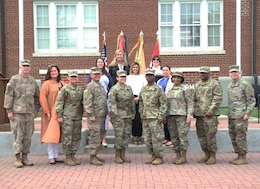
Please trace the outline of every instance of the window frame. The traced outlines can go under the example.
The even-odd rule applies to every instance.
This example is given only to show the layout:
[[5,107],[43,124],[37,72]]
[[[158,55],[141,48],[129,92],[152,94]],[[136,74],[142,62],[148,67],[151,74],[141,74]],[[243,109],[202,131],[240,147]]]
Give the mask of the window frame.
[[[163,41],[159,40],[160,46],[160,54],[163,55],[189,54],[225,54],[224,45],[224,28],[223,14],[224,16],[223,7],[223,0],[167,0],[158,0],[158,23],[159,39],[162,39],[161,32],[161,27],[163,26],[161,23],[161,5],[166,4],[172,4],[173,10],[172,9],[173,21],[172,26],[173,24],[173,31],[172,41],[173,47],[162,47],[162,42]],[[180,31],[181,23],[181,3],[200,3],[200,46],[196,47],[181,47],[181,35]],[[208,25],[209,27],[208,18],[208,4],[214,2],[220,3],[220,46],[209,46],[208,43]],[[202,37],[206,35],[207,37]]]
[[[99,43],[99,9],[97,0],[89,1],[57,1],[51,0],[53,1],[35,1],[33,5],[34,27],[34,51],[33,56],[37,57],[38,56],[100,56],[99,48],[100,50]],[[58,49],[57,38],[57,29],[58,27],[56,17],[56,5],[76,5],[76,19],[77,37],[77,41],[76,48],[72,49]],[[37,24],[37,6],[41,5],[47,5],[49,8],[49,20],[50,40],[50,49],[38,49],[38,36],[37,29],[39,28]],[[96,40],[94,44],[95,44],[95,48],[88,49],[84,48],[84,28],[95,28],[96,30],[95,36]],[[93,24],[84,24],[84,5],[94,5],[96,10],[95,9],[96,22]]]

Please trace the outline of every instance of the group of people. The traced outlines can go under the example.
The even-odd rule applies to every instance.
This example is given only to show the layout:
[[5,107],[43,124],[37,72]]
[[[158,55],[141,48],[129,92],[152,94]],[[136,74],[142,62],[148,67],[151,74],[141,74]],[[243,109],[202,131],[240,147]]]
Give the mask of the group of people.
[[[188,148],[188,134],[192,117],[196,119],[196,128],[199,144],[206,155],[197,162],[215,165],[217,148],[216,139],[219,111],[219,107],[222,101],[222,88],[219,82],[210,76],[210,67],[200,67],[200,80],[195,86],[194,93],[184,82],[184,74],[177,69],[172,72],[169,66],[150,68],[146,70],[145,75],[140,75],[140,65],[132,62],[131,67],[125,61],[123,51],[117,49],[113,60],[109,66],[109,71],[106,71],[104,62],[102,58],[98,58],[94,67],[89,70],[91,71],[85,91],[78,83],[78,74],[75,70],[68,73],[68,85],[61,80],[60,70],[58,65],[50,64],[40,91],[35,80],[30,74],[31,60],[21,60],[21,73],[12,77],[6,87],[4,106],[7,112],[14,138],[13,147],[16,160],[14,164],[17,168],[34,165],[27,157],[30,149],[32,135],[34,130],[34,120],[41,106],[42,109],[41,130],[41,143],[47,143],[48,158],[50,164],[63,163],[70,166],[79,165],[80,161],[75,155],[80,144],[83,112],[86,112],[87,122],[90,133],[89,138],[89,144],[90,164],[100,166],[106,161],[98,156],[101,144],[106,147],[106,132],[109,122],[113,125],[115,136],[115,162],[119,164],[132,162],[126,156],[126,151],[132,134],[134,144],[139,145],[142,137],[151,157],[144,162],[147,164],[158,165],[163,163],[163,143],[173,145],[176,156],[171,163],[179,165],[187,162],[186,155]],[[255,105],[254,90],[249,83],[241,79],[238,65],[231,65],[229,69],[229,74],[232,80],[228,87],[229,115],[229,133],[234,150],[239,155],[229,162],[236,165],[247,163],[247,142],[246,135],[250,114]],[[66,156],[65,161],[58,158],[59,145],[60,141],[62,143],[63,151]],[[157,63],[161,60],[156,56],[152,61]]]

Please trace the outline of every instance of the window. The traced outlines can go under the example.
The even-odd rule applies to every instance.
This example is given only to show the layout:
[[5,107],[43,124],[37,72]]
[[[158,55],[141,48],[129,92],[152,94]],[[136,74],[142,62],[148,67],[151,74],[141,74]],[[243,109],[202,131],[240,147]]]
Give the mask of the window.
[[191,53],[195,54],[197,53],[201,54],[212,53],[224,53],[223,46],[223,13],[222,0],[192,0],[188,1],[184,0],[159,0],[159,26],[161,54],[182,54]]
[[43,2],[36,2],[34,5],[34,12],[35,20],[34,24],[35,30],[35,53],[64,53],[64,55],[68,53],[74,53],[78,54],[83,53],[86,55],[86,53],[97,53],[99,48],[98,13],[98,3],[94,1],[89,2],[79,1],[72,1],[71,3],[55,2],[47,2],[49,3]]

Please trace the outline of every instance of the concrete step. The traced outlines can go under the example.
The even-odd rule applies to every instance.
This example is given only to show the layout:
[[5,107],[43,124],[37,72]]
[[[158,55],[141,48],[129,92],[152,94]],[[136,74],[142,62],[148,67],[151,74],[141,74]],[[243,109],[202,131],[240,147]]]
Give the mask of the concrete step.
[[[13,143],[13,136],[11,132],[0,132],[0,147],[1,151],[0,156],[13,156],[13,149],[12,145]],[[217,133],[217,140],[218,152],[232,152],[233,150],[229,136],[228,129],[219,129]],[[247,133],[248,145],[248,151],[255,152],[259,152],[260,150],[259,146],[260,146],[260,128],[250,128]],[[31,155],[47,155],[47,144],[40,144],[40,133],[41,132],[37,131],[33,133],[30,154]],[[201,150],[197,137],[195,129],[191,129],[188,135],[189,145],[188,153],[197,152],[201,152]],[[88,152],[88,139],[89,133],[87,128],[82,129],[80,146],[77,153],[82,154]],[[109,144],[107,148],[101,147],[100,153],[114,153],[114,137],[112,129],[108,131],[107,140]],[[132,144],[132,141],[129,141],[129,146],[127,149],[127,153],[147,153],[147,150],[144,144],[137,146]],[[164,152],[173,152],[172,147],[164,147]],[[59,153],[63,153],[62,149],[62,145],[60,145]]]

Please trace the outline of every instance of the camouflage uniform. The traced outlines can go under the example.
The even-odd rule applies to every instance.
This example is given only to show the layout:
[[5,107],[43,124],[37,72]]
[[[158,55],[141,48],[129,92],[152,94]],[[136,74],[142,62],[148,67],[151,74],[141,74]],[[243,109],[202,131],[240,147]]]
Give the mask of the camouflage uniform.
[[[90,150],[89,151],[90,155],[92,155],[96,156],[100,147],[102,137],[104,132],[104,128],[106,116],[108,112],[107,105],[106,97],[106,93],[104,89],[100,83],[93,80],[91,80],[84,92],[84,106],[86,113],[88,119],[87,118],[88,127],[90,131],[89,142],[89,146]],[[92,121],[88,118],[91,117],[94,116],[96,121]]]
[[190,125],[190,123],[186,123],[186,118],[189,117],[191,118],[193,114],[193,102],[192,98],[190,94],[190,91],[187,85],[181,84],[181,85],[177,87],[172,86],[174,87],[167,93],[167,100],[168,106],[167,113],[168,117],[167,117],[169,132],[170,130],[170,136],[172,136],[173,145],[174,150],[179,152],[180,151],[187,151],[188,147],[188,140],[187,136],[189,131]]
[[[130,163],[131,161],[126,159],[125,156],[125,151],[128,146],[130,136],[131,136],[132,119],[134,119],[135,114],[135,110],[134,97],[133,92],[130,86],[123,84],[116,83],[111,89],[108,95],[108,98],[110,110],[109,117],[110,115],[110,120],[113,126],[115,134],[115,143],[114,147],[116,152],[116,160],[115,158],[116,163],[121,163],[125,162]],[[122,70],[118,70],[117,73],[118,77],[126,77],[126,72]]]
[[[219,107],[222,101],[222,87],[218,81],[211,78],[209,78],[206,82],[200,81],[195,85],[194,98],[194,116],[196,119],[196,129],[198,138],[202,149],[205,153],[205,157],[203,160],[207,159],[211,155],[209,154],[214,154],[214,157],[217,149],[216,138],[217,129],[219,112]],[[211,117],[207,117],[206,114],[207,112],[211,113]],[[202,71],[205,67],[201,67]],[[204,161],[199,161],[200,164]],[[210,70],[206,66],[207,69]]]
[[[162,88],[155,83],[152,85],[147,85],[143,87],[140,93],[139,98],[139,110],[143,125],[143,131],[144,141],[148,150],[148,153],[152,155],[152,157],[161,158],[163,157],[163,148],[162,141],[164,137],[163,126],[163,124],[159,124],[165,119],[167,108],[167,101],[166,96]],[[145,73],[149,74],[149,70]]]
[[82,88],[78,85],[74,86],[70,84],[64,86],[63,87],[59,93],[57,102],[56,107],[58,118],[63,118],[63,122],[61,125],[63,150],[65,154],[75,154],[77,151],[80,143],[81,137],[82,120],[83,108],[83,92]]
[[[255,105],[256,101],[254,95],[254,90],[251,85],[246,81],[239,78],[237,81],[232,81],[228,86],[228,88],[227,93],[228,91],[229,112],[228,116],[229,120],[229,133],[233,147],[236,153],[240,155],[245,155],[247,152],[247,139],[246,139],[248,124],[248,120],[243,120],[245,114],[250,115]],[[232,70],[238,72],[238,66],[230,66],[230,73]],[[235,70],[231,69],[233,68],[237,68]]]
[[4,106],[9,114],[11,112],[14,114],[15,120],[13,121],[10,120],[11,129],[14,135],[14,142],[13,144],[14,154],[23,153],[29,153],[31,144],[31,137],[34,131],[34,113],[39,111],[40,107],[39,100],[39,88],[35,80],[32,76],[27,77],[23,77],[19,74],[12,77],[8,83],[6,87],[4,103]]
[[131,132],[132,120],[135,114],[134,96],[131,87],[126,85],[122,86],[118,83],[112,87],[110,91],[108,96],[110,111],[110,117],[115,133],[115,149],[118,149],[127,148],[131,134]]

